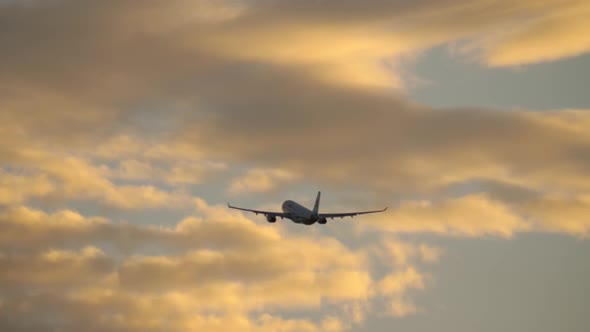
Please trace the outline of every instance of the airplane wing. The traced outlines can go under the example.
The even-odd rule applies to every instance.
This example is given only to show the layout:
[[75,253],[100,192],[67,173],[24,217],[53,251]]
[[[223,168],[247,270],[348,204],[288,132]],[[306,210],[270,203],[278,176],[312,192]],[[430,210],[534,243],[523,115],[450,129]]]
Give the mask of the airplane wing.
[[279,212],[275,212],[265,211],[250,209],[242,208],[234,206],[233,206],[228,203],[228,207],[234,209],[250,212],[252,212],[258,215],[258,214],[262,214],[266,216],[273,216],[283,218],[289,217],[289,213]]
[[353,217],[357,215],[367,214],[383,212],[387,210],[387,206],[386,208],[380,210],[364,211],[359,212],[339,213],[322,213],[318,214],[319,218],[329,218],[333,219],[336,218]]

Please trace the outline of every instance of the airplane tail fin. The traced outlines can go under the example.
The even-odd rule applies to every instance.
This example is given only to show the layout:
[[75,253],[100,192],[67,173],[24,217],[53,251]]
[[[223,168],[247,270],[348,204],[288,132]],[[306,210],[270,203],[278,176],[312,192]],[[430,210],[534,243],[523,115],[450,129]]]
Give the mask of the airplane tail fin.
[[313,212],[314,215],[318,215],[320,200],[321,193],[319,190],[315,201]]

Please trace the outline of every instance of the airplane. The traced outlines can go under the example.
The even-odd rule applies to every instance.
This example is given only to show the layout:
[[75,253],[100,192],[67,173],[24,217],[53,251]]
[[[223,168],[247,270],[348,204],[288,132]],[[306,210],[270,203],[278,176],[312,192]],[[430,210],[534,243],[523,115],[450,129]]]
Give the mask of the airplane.
[[378,210],[342,213],[319,213],[320,196],[322,192],[318,192],[315,202],[313,210],[311,210],[291,200],[287,200],[283,202],[282,207],[283,212],[275,212],[256,210],[237,207],[227,204],[229,208],[255,213],[256,215],[261,214],[265,215],[268,222],[272,223],[276,222],[277,217],[289,219],[298,224],[311,225],[315,223],[326,224],[328,218],[334,219],[335,218],[353,217],[357,215],[383,212],[387,210],[387,206],[384,209]]

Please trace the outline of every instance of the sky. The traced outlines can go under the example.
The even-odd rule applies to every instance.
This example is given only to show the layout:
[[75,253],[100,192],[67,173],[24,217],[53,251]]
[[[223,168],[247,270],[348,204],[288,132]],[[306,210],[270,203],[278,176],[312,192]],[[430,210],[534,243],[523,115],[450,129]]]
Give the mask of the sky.
[[[590,217],[590,2],[583,0],[447,0],[391,1],[183,0],[157,1],[0,0],[0,331],[392,331],[586,331],[590,323]],[[311,206],[318,190],[323,191],[320,212],[342,212],[390,207],[385,213],[330,221],[325,225],[300,226],[284,219],[270,224],[263,217],[228,209],[226,204],[278,211],[286,198]]]

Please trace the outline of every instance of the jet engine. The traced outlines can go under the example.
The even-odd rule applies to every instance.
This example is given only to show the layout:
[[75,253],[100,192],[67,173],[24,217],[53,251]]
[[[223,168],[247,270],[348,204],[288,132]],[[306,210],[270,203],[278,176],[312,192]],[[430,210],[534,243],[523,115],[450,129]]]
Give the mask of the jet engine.
[[271,215],[267,215],[266,218],[268,222],[272,223],[276,222],[276,216]]
[[326,218],[320,218],[318,221],[319,224],[326,224],[327,222]]

